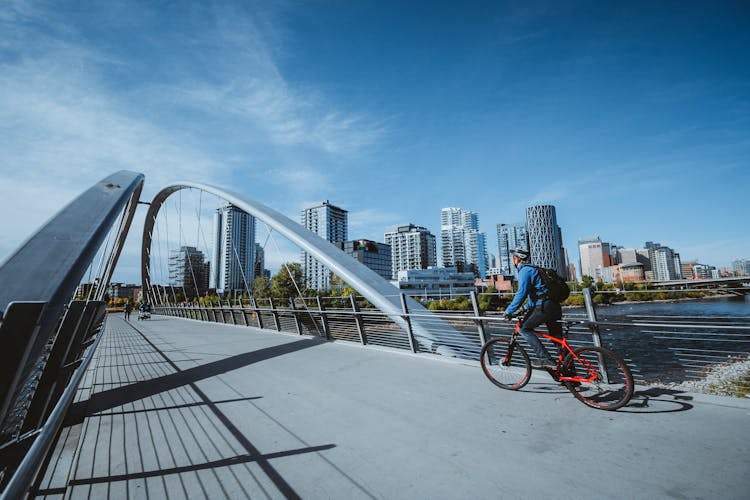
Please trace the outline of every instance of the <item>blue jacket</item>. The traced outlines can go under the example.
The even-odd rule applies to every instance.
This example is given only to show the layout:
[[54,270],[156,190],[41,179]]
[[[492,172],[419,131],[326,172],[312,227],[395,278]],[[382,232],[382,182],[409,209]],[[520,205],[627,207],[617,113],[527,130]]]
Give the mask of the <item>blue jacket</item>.
[[543,296],[547,293],[547,289],[544,285],[538,271],[534,266],[524,263],[518,267],[518,290],[513,299],[505,311],[508,314],[512,314],[522,306],[526,298],[529,297],[529,307],[533,307],[542,304],[544,300]]

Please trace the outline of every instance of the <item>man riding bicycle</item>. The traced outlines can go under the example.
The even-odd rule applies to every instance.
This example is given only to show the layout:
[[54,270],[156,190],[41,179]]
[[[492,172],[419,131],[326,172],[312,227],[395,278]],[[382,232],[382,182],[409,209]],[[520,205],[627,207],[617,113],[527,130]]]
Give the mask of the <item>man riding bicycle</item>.
[[507,319],[522,306],[524,302],[528,297],[528,311],[521,325],[519,332],[529,345],[538,359],[532,362],[532,366],[539,368],[556,369],[558,366],[533,330],[542,323],[546,324],[549,334],[556,337],[562,337],[562,327],[559,321],[562,317],[562,311],[559,303],[549,298],[547,288],[544,284],[537,268],[527,262],[530,255],[529,251],[519,247],[512,252],[513,265],[518,269],[518,289],[512,301],[504,312]]

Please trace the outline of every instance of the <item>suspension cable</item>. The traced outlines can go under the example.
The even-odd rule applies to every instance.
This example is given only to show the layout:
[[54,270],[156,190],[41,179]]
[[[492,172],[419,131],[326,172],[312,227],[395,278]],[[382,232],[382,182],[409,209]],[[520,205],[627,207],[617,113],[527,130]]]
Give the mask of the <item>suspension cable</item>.
[[[283,264],[299,296],[302,300],[303,307],[310,317],[318,335],[320,336],[321,332],[318,326],[317,322],[312,314],[300,289],[287,263],[285,261]],[[281,251],[279,246],[272,234],[272,229],[268,225],[264,223],[268,232],[268,237],[267,235],[266,242],[270,238],[274,245],[279,256],[281,256]]]

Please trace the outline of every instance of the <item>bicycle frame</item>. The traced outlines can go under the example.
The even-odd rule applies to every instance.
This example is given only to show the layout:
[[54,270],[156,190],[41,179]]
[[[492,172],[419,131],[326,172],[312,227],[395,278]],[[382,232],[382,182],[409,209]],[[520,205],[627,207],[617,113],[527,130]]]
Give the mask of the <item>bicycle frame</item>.
[[[538,336],[549,340],[559,345],[559,350],[557,360],[557,367],[553,375],[556,380],[560,381],[590,383],[601,375],[605,375],[604,380],[606,380],[606,373],[600,373],[599,369],[587,360],[578,356],[570,346],[567,341],[567,335],[570,328],[570,324],[566,323],[562,339],[534,330],[531,331]],[[564,356],[563,351],[567,351],[581,366],[585,368],[589,376],[585,378],[581,376],[568,376],[562,375],[561,370]],[[513,336],[513,341],[520,333],[521,321],[517,319]]]

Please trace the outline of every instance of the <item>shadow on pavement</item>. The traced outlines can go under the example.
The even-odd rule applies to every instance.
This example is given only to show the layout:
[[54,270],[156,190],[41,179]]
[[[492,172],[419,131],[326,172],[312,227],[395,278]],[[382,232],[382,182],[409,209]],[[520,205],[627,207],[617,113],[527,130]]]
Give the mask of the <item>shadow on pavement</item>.
[[636,391],[628,405],[618,410],[619,412],[634,413],[667,413],[691,410],[695,407],[687,401],[693,401],[693,397],[681,391],[664,388],[651,388],[643,390]]
[[[77,403],[71,408],[70,415],[79,417],[73,421],[67,421],[65,425],[73,425],[81,422],[84,415],[83,409],[90,414],[94,414],[180,387],[238,369],[251,364],[318,345],[325,342],[314,338],[304,339],[233,356],[192,368],[180,370],[175,365],[176,373],[170,374],[93,394],[89,400]],[[164,352],[153,346],[159,352]]]

